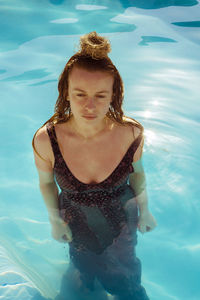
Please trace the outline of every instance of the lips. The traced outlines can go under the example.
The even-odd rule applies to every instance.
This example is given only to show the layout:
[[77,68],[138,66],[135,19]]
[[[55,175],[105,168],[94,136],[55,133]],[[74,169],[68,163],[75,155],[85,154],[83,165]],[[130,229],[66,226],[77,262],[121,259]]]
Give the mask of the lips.
[[86,113],[88,112],[84,113],[83,111],[83,116],[91,117],[95,117],[96,115],[93,113]]
[[96,116],[94,115],[83,115],[83,117],[88,118],[96,118]]

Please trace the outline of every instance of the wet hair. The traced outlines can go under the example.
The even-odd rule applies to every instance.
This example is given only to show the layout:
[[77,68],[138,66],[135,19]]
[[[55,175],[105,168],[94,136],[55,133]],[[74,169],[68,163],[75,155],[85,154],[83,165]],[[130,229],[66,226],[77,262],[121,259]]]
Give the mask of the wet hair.
[[[72,71],[73,67],[81,68],[85,70],[93,72],[95,71],[99,71],[107,73],[113,76],[114,80],[113,85],[113,91],[112,100],[110,104],[109,110],[106,115],[109,118],[118,123],[122,125],[129,124],[133,125],[133,120],[135,126],[141,129],[142,133],[144,129],[142,125],[136,120],[132,118],[128,117],[124,118],[125,116],[122,109],[122,105],[124,97],[124,89],[123,82],[119,73],[117,69],[108,56],[108,54],[111,50],[111,46],[108,39],[97,34],[96,31],[94,31],[84,35],[80,37],[80,49],[69,59],[64,68],[59,78],[58,87],[59,94],[55,106],[54,111],[54,115],[43,124],[36,132],[33,138],[32,143],[33,148],[38,155],[42,158],[36,150],[34,144],[34,138],[38,130],[43,127],[46,123],[51,122],[54,124],[61,123],[68,121],[72,115],[70,103],[67,99],[68,95],[68,88],[69,76]],[[129,122],[127,118],[131,120]]]

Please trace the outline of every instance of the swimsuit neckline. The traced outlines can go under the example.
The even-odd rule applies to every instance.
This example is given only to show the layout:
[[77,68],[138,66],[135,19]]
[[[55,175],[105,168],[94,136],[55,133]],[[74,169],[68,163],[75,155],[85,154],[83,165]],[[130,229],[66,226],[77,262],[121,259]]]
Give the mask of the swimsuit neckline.
[[[73,178],[78,184],[86,187],[87,186],[95,187],[103,184],[110,180],[115,173],[116,172],[117,172],[120,167],[121,163],[122,164],[126,157],[132,149],[135,144],[136,141],[140,138],[141,134],[131,143],[126,152],[122,158],[119,163],[111,173],[111,174],[107,176],[104,180],[98,183],[85,183],[81,181],[76,177],[74,175],[70,169],[69,168],[60,150],[59,143],[58,145],[56,133],[54,125],[53,126],[53,130],[56,138],[55,142],[57,146],[58,152],[63,162],[65,167],[70,174]],[[54,163],[54,167],[55,169],[55,165]]]

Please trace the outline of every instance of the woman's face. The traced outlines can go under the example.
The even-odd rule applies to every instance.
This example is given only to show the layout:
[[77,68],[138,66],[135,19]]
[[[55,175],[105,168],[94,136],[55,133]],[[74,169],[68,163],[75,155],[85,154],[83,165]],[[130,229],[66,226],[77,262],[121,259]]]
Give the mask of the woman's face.
[[70,102],[71,111],[75,119],[78,121],[86,123],[90,122],[97,123],[102,120],[103,120],[105,116],[109,109],[110,102],[112,101],[113,88],[113,84],[114,80],[113,76],[105,72],[99,71],[88,71],[82,68],[74,67],[71,72],[69,76],[68,89],[68,98]]

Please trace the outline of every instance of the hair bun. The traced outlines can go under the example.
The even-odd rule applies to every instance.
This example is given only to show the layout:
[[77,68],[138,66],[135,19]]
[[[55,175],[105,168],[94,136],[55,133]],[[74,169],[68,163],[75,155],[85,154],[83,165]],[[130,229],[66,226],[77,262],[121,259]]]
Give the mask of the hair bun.
[[107,57],[109,52],[111,51],[111,46],[109,40],[104,37],[99,36],[96,32],[97,31],[93,31],[80,37],[80,49],[79,53],[82,55],[86,55],[90,56],[94,59],[101,59]]

